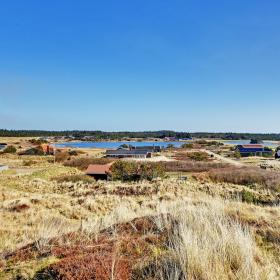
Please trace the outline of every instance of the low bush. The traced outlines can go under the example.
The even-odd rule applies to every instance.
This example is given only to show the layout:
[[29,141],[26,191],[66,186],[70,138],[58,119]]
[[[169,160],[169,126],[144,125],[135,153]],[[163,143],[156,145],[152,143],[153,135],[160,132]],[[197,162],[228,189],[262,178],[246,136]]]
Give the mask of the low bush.
[[83,157],[79,157],[77,158],[73,158],[70,160],[64,163],[65,166],[74,167],[75,167],[81,170],[85,170],[91,164],[107,164],[113,162],[113,159],[105,158],[97,158]]
[[195,146],[191,143],[186,143],[182,145],[181,144],[181,148],[186,149],[191,149]]
[[17,151],[16,147],[12,145],[8,146],[3,150],[3,153],[16,153]]
[[48,143],[48,141],[43,139],[33,139],[29,140],[30,143],[34,145],[39,145]]
[[252,203],[256,202],[256,199],[254,195],[252,195],[254,194],[250,192],[245,190],[242,190],[241,194],[241,198],[243,202]]
[[165,171],[162,164],[160,163],[150,163],[142,162],[142,163],[131,161],[121,161],[119,160],[114,163],[111,168],[112,175],[112,179],[115,180],[128,181],[147,180],[151,181],[152,180],[159,177],[162,178],[165,176]]
[[19,153],[19,155],[44,155],[44,153],[41,147],[34,147]]
[[38,161],[30,160],[24,160],[23,162],[23,166],[31,166],[36,164],[37,162]]
[[209,155],[207,153],[203,152],[191,152],[193,153],[188,153],[187,155],[191,160],[200,161],[207,161],[209,159]]
[[59,151],[55,153],[55,161],[58,162],[63,162],[67,161],[71,159],[71,156],[68,151]]
[[180,151],[182,152],[177,152],[175,155],[175,159],[180,160],[185,160],[202,161],[208,161],[209,159],[209,155],[205,152],[186,152]]
[[194,142],[197,144],[203,146],[222,146],[225,145],[221,142],[217,141],[210,141],[202,140],[198,140]]

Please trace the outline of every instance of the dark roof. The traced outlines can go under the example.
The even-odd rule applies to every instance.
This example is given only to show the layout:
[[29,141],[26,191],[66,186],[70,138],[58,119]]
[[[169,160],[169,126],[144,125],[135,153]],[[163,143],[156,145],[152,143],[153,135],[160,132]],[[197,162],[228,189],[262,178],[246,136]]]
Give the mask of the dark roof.
[[263,145],[257,144],[249,144],[247,145],[237,145],[236,149],[238,149],[240,153],[251,153],[262,152],[266,152],[266,151]]
[[107,150],[106,153],[108,155],[145,155],[150,152],[146,150]]
[[251,149],[258,148],[263,148],[265,147],[261,144],[248,144],[244,145],[238,145],[241,146],[244,148],[248,149],[253,148]]
[[162,148],[159,146],[133,146],[132,149],[137,150],[155,150],[157,149],[158,150]]

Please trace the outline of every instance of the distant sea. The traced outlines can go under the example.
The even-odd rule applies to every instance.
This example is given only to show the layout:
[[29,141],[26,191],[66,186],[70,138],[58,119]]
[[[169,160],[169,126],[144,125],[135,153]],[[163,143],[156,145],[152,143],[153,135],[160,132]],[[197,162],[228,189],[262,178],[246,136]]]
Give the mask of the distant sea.
[[[153,141],[155,142],[149,141],[134,142],[126,141],[127,142],[119,141],[121,142],[115,141],[93,142],[71,142],[59,143],[55,144],[56,147],[60,147],[79,148],[93,148],[112,149],[116,149],[120,146],[124,144],[135,146],[160,146],[164,148],[171,144],[175,147],[179,147],[183,144],[188,142],[190,143],[193,141],[189,140],[191,141],[168,141],[170,142],[162,141]],[[221,141],[222,143],[232,145],[239,145],[250,144],[250,140],[230,140],[228,141]],[[275,148],[279,146],[277,143],[268,141],[263,141],[263,145],[268,147]]]
[[124,144],[135,146],[160,146],[165,148],[166,147],[171,144],[175,147],[179,147],[186,142],[181,142],[177,141],[173,142],[174,141],[166,142],[161,141],[151,142],[144,141],[138,142],[130,142],[132,141],[122,142],[114,141],[110,142],[104,141],[106,142],[71,142],[61,143],[55,144],[56,147],[60,147],[79,148],[97,148],[112,149],[116,149],[120,146]]

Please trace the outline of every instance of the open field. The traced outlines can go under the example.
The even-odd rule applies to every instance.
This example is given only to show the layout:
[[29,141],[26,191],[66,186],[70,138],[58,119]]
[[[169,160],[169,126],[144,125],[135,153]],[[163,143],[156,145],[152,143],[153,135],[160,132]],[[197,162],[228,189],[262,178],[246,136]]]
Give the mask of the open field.
[[[100,151],[86,152],[60,162],[54,162],[53,156],[19,156],[15,154],[0,154],[0,164],[8,165],[10,169],[0,174],[0,279],[116,279],[120,280],[137,279],[161,280],[166,279],[280,279],[280,214],[279,201],[280,179],[276,170],[261,170],[258,165],[244,162],[241,170],[236,166],[220,159],[192,154],[190,159],[188,153],[197,151],[176,149],[163,152],[159,158],[166,161],[167,174],[164,178],[147,181],[126,182],[114,181],[96,181],[84,175],[84,168],[91,161],[100,161]],[[181,180],[180,174],[186,174],[188,180]],[[78,167],[84,163],[84,167]]]

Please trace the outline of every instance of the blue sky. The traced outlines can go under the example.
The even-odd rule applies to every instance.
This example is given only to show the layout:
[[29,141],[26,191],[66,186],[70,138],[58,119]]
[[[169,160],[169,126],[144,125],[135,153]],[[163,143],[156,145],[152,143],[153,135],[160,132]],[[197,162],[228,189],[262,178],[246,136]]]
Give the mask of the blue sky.
[[113,131],[124,130],[134,131],[168,129],[185,131],[279,132],[280,109],[279,105],[280,95],[280,2],[276,0],[236,0],[232,1],[212,0],[143,0],[93,1],[51,0],[45,1],[25,0],[13,0],[0,2],[0,128],[19,129],[80,129]]

